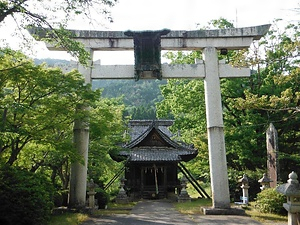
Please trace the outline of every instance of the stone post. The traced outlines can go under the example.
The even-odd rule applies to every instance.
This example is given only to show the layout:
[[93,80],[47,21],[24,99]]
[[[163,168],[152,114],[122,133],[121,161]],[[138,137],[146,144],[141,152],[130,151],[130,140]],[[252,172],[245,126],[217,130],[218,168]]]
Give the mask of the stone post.
[[259,180],[258,181],[261,185],[260,189],[262,190],[260,191],[266,190],[264,189],[270,188],[270,182],[272,182],[272,180],[268,177],[266,173],[264,173],[262,178]]
[[212,197],[213,208],[217,208],[226,209],[230,208],[229,184],[228,182],[227,165],[224,134],[223,117],[221,101],[221,95],[219,73],[219,67],[218,60],[217,49],[213,47],[206,47],[203,52],[205,61],[205,77],[204,81],[205,89],[206,115],[207,121],[208,143],[210,170],[211,181]]
[[186,189],[187,187],[187,180],[184,176],[181,181],[181,191],[178,197],[178,202],[190,202],[191,200],[191,198],[188,193]]
[[279,175],[278,173],[279,169],[278,156],[278,136],[277,131],[272,123],[271,122],[266,132],[266,136],[267,156],[267,165],[268,173],[270,177],[273,181],[270,185],[270,187],[275,188],[276,188]]
[[287,203],[284,203],[283,206],[288,212],[288,225],[298,225],[300,220],[300,187],[297,174],[293,172],[289,174],[289,178],[287,182],[287,183],[281,185],[276,188],[276,191],[283,194],[287,196]]
[[249,201],[249,197],[248,190],[250,188],[248,178],[246,174],[245,173],[241,179],[239,179],[239,181],[241,184],[242,193],[243,193],[242,199],[242,203],[247,205]]

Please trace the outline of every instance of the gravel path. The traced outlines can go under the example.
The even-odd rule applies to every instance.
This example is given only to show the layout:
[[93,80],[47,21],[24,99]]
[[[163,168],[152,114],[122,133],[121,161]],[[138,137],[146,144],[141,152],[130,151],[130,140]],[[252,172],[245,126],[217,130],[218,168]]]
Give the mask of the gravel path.
[[[243,224],[252,225],[262,225],[262,223],[256,221],[247,216],[243,216],[205,215],[184,215],[175,210],[171,202],[163,201],[141,201],[135,206],[129,214],[120,214],[112,215],[108,216],[92,217],[87,221],[80,225],[201,225],[218,225],[216,224],[225,225],[239,225]],[[272,225],[276,225],[273,222]]]

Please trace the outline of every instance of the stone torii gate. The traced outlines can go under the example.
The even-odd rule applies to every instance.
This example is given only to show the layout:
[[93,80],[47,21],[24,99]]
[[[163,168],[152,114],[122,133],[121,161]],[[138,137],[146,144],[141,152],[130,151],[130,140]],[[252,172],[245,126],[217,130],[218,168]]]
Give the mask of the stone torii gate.
[[[252,27],[215,30],[177,31],[171,31],[167,34],[161,37],[161,50],[202,50],[204,61],[199,61],[195,64],[191,65],[185,64],[175,65],[161,64],[162,79],[181,78],[200,79],[204,79],[208,141],[209,158],[213,209],[220,210],[226,210],[230,209],[230,202],[227,167],[222,107],[221,101],[220,78],[250,77],[250,68],[234,68],[222,61],[218,62],[218,51],[237,50],[249,48],[252,42],[260,39],[269,30],[270,24]],[[87,127],[80,123],[74,125],[74,141],[79,153],[85,158],[85,164],[76,163],[72,165],[71,172],[69,200],[69,206],[84,206],[86,195],[87,169],[88,141],[89,136]],[[134,46],[133,37],[125,35],[125,32],[119,31],[102,31],[72,30],[73,38],[83,44],[93,57],[93,51],[112,51],[133,50]],[[61,68],[66,71],[76,68],[84,75],[86,83],[91,83],[92,79],[134,79],[135,70],[133,65],[102,65],[92,60],[89,63],[90,67],[84,67],[79,64],[64,66]],[[45,36],[45,32],[40,29],[34,29],[29,32],[41,38]],[[66,50],[48,45],[49,50]],[[154,78],[150,75],[145,73],[145,78]]]

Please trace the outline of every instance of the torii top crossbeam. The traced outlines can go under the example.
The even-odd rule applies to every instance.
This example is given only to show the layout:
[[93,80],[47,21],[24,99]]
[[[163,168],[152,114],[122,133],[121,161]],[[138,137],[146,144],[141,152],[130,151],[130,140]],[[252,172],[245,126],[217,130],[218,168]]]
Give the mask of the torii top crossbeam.
[[[161,37],[161,50],[191,50],[202,49],[208,46],[220,49],[224,48],[229,49],[235,49],[235,50],[248,48],[254,40],[258,40],[263,36],[264,36],[269,29],[270,24],[265,25],[241,28],[222,29],[214,30],[198,30],[190,31],[180,30],[170,31],[168,34]],[[102,31],[80,30],[69,30],[73,36],[72,38],[80,42],[85,46],[95,51],[99,50],[106,51],[112,51],[133,50],[134,46],[132,41],[132,37],[126,36],[123,31]],[[46,37],[47,30],[38,28],[32,28],[27,30],[32,34],[42,38]],[[58,47],[47,45],[50,50],[65,50]]]

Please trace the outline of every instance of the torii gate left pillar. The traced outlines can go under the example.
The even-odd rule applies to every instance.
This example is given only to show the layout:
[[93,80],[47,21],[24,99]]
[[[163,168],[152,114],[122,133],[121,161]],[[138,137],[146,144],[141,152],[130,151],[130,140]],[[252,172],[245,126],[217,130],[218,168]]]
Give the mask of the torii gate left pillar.
[[[248,48],[254,40],[259,40],[268,30],[271,25],[264,25],[255,27],[214,30],[180,31],[172,31],[161,38],[161,50],[203,50],[204,62],[193,65],[162,65],[162,79],[179,78],[204,79],[208,140],[211,182],[213,206],[210,211],[208,208],[205,213],[219,214],[230,213],[230,203],[228,179],[223,120],[221,100],[220,82],[220,78],[239,77],[246,77],[250,75],[249,69],[233,68],[230,66],[218,61],[217,50],[228,49],[236,50]],[[74,39],[82,43],[85,47],[95,51],[100,50],[104,51],[123,50],[133,50],[133,40],[119,31],[72,31]],[[134,65],[119,65],[107,66],[94,63],[92,68],[88,69],[82,73],[93,79],[134,79]],[[82,175],[84,178],[76,179],[73,184],[71,179],[70,189],[79,188],[69,197],[76,203],[83,204],[82,196],[85,196],[86,180],[86,167],[82,167],[78,166],[77,170],[78,174],[74,174],[75,178]],[[87,156],[87,143],[81,146],[79,141],[78,145],[79,151],[84,157]],[[31,30],[30,32],[41,37],[44,35],[37,30]],[[62,69],[67,71],[74,68],[74,66],[67,66]],[[60,50],[55,47],[48,46],[49,50]],[[80,131],[84,131],[84,126],[80,126]],[[88,140],[88,134],[84,133]],[[149,78],[146,73],[145,78]]]
[[[73,127],[73,140],[74,146],[78,154],[82,157],[82,161],[76,161],[71,164],[70,178],[69,199],[68,203],[70,208],[85,208],[86,198],[87,177],[88,163],[88,159],[89,137],[89,130],[88,121],[80,119],[75,119]],[[91,60],[88,63],[89,67],[83,67],[82,65],[78,65],[77,69],[84,77],[86,85],[91,83],[91,74],[93,61]],[[79,105],[76,110],[79,112],[80,111],[88,110],[88,106],[83,105]],[[93,50],[88,48],[85,50],[90,53],[91,57],[93,57]]]

